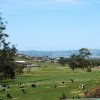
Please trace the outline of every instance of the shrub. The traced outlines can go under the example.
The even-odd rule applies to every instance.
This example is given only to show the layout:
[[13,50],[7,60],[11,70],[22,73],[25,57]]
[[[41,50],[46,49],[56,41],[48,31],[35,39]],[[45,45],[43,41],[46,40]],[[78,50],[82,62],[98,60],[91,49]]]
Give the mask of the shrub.
[[87,69],[87,72],[91,72],[91,68],[89,66]]
[[66,99],[66,95],[63,93],[61,97],[60,96],[59,100],[65,100]]
[[90,90],[92,91],[85,91],[84,94],[86,98],[100,98],[100,87],[94,87],[94,88]]

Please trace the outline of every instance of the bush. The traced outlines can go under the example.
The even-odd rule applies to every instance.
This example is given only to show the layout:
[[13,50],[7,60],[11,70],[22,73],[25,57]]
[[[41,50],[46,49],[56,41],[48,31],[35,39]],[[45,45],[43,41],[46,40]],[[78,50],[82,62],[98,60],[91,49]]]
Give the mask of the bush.
[[100,87],[96,87],[92,89],[90,90],[92,91],[85,91],[84,94],[86,98],[100,98]]
[[66,99],[66,95],[63,93],[61,97],[60,96],[59,100],[65,100]]
[[90,67],[88,67],[87,70],[87,72],[91,72],[92,71]]

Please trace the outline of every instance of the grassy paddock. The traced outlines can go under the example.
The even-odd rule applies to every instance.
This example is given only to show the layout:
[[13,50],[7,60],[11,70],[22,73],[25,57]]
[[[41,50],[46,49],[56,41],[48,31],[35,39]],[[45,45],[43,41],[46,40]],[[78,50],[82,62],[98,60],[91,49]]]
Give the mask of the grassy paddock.
[[[74,97],[78,97],[76,96],[79,95],[83,98],[84,98],[83,92],[84,91],[79,89],[79,84],[85,84],[87,90],[94,86],[99,86],[100,82],[100,71],[98,70],[92,70],[92,72],[88,72],[84,70],[78,69],[77,69],[73,72],[67,65],[64,67],[60,66],[59,64],[51,63],[37,63],[42,67],[37,67],[31,68],[31,70],[29,74],[27,73],[27,69],[28,68],[24,69],[24,74],[16,77],[17,78],[12,81],[13,80],[5,80],[1,81],[1,83],[5,83],[9,84],[10,88],[11,89],[6,89],[6,91],[2,93],[0,93],[0,97],[4,100],[8,100],[6,94],[9,93],[11,94],[13,100],[59,100],[59,96],[60,98],[63,93],[64,93],[68,99],[70,99]],[[22,89],[18,89],[18,85],[16,84],[19,82],[21,82],[24,87],[26,93],[24,95],[21,90]],[[32,89],[31,84],[35,83],[37,87]],[[73,84],[70,80],[70,78],[74,80]],[[62,81],[66,82],[63,85]],[[54,86],[55,85],[58,87],[54,88]]]

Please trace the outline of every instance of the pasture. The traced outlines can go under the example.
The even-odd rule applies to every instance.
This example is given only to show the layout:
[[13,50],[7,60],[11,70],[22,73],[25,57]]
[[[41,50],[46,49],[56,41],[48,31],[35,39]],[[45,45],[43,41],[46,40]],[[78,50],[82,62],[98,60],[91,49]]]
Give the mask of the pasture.
[[[89,89],[94,86],[100,86],[100,71],[95,69],[95,71],[93,68],[92,72],[87,72],[86,70],[78,69],[77,69],[73,72],[67,65],[64,67],[60,66],[59,64],[53,63],[37,63],[42,67],[32,67],[29,73],[28,74],[27,69],[28,68],[24,69],[24,73],[22,75],[18,75],[17,74],[16,79],[12,80],[6,80],[0,81],[0,84],[8,84],[6,85],[10,87],[9,88],[5,87],[5,91],[1,93],[0,91],[0,98],[2,98],[2,100],[11,100],[9,99],[16,100],[59,100],[63,93],[65,94],[67,99],[77,98],[78,96],[78,95],[82,98],[84,98],[84,93],[83,95],[84,90],[80,90],[79,88],[79,84],[85,84],[86,89]],[[24,94],[21,88],[18,88],[18,83],[21,83],[25,92]],[[12,98],[7,98],[7,94],[10,94]],[[32,87],[32,84],[35,84],[36,86],[37,87]],[[73,82],[70,80],[71,78],[73,81]]]

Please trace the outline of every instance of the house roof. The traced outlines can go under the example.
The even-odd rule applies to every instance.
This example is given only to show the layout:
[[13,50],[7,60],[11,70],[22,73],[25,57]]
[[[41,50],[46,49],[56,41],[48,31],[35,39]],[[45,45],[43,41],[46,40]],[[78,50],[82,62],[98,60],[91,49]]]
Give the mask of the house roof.
[[16,63],[26,63],[26,61],[13,61]]

